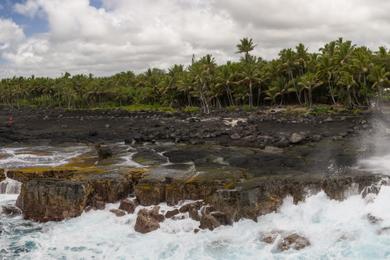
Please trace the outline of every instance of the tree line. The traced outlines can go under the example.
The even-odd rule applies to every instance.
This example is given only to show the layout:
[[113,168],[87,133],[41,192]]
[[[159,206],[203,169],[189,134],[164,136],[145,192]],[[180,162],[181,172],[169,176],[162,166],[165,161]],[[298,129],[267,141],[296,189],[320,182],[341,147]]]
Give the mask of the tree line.
[[237,46],[237,55],[241,56],[240,61],[230,61],[219,66],[211,54],[198,58],[193,56],[190,66],[174,65],[167,70],[152,68],[143,73],[136,74],[130,71],[119,73],[109,77],[96,77],[92,75],[71,75],[67,73],[58,78],[36,77],[17,77],[2,79],[0,83],[0,103],[7,106],[18,107],[27,105],[68,108],[89,108],[107,106],[119,107],[134,104],[151,104],[179,108],[199,106],[205,114],[214,108],[245,105],[250,107],[268,105],[300,104],[312,107],[314,103],[329,104],[340,104],[350,108],[368,106],[374,103],[379,105],[389,84],[390,68],[390,53],[384,46],[375,51],[363,46],[357,46],[341,38],[326,44],[317,52],[311,53],[302,43],[295,47],[281,50],[277,58],[268,61],[251,54],[256,47],[252,39],[242,38]]

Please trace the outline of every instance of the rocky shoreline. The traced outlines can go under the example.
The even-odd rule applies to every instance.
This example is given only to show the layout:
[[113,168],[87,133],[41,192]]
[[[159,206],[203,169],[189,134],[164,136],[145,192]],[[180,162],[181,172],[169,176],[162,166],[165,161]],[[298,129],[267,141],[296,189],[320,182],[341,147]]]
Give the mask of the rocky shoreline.
[[[342,200],[351,194],[360,194],[364,197],[371,193],[378,193],[382,185],[388,185],[383,176],[357,171],[345,172],[341,175],[325,176],[309,174],[272,175],[257,177],[222,175],[209,175],[187,176],[174,171],[164,175],[158,174],[164,172],[159,168],[123,168],[114,170],[95,166],[91,162],[99,159],[98,152],[94,158],[90,152],[83,160],[78,159],[64,166],[54,167],[10,169],[6,171],[7,177],[22,183],[21,191],[15,206],[20,209],[24,218],[40,222],[59,221],[79,216],[85,211],[105,209],[105,203],[121,202],[119,208],[111,211],[118,217],[134,213],[137,206],[150,207],[139,210],[135,230],[142,233],[146,233],[156,230],[165,218],[174,218],[179,214],[187,214],[190,218],[199,222],[199,229],[207,229],[212,230],[222,225],[230,225],[241,219],[251,219],[256,221],[257,217],[266,214],[277,211],[286,197],[292,196],[294,203],[303,202],[308,195],[324,191],[330,199]],[[159,203],[165,203],[175,209],[167,212],[159,212]],[[15,212],[19,210],[8,207],[2,211]]]
[[[302,112],[283,109],[272,109],[249,112],[238,111],[234,112],[216,112],[209,115],[182,113],[130,112],[119,110],[76,110],[72,111],[60,110],[36,110],[32,109],[10,110],[2,109],[0,113],[0,144],[21,143],[54,143],[58,144],[70,142],[96,143],[107,142],[120,142],[125,141],[129,143],[160,142],[170,142],[192,144],[217,144],[221,145],[263,148],[267,146],[286,147],[292,145],[319,141],[325,138],[339,139],[356,134],[370,127],[369,120],[372,115],[368,112],[360,114],[342,113],[313,115]],[[9,118],[12,114],[12,127],[8,126]]]
[[[248,113],[227,113],[208,116],[190,116],[186,114],[134,113],[119,111],[48,111],[39,115],[35,112],[15,113],[15,124],[10,127],[0,127],[1,136],[0,142],[7,146],[16,143],[43,144],[65,144],[75,142],[89,144],[95,148],[73,159],[65,165],[56,167],[36,167],[0,170],[0,181],[9,178],[21,182],[21,191],[15,207],[3,208],[3,213],[22,214],[24,218],[39,222],[58,221],[79,216],[85,211],[104,209],[106,203],[120,202],[119,207],[110,211],[118,217],[128,214],[138,214],[135,228],[136,232],[145,233],[155,231],[166,218],[179,219],[184,215],[199,222],[199,228],[194,230],[195,234],[201,229],[212,230],[222,225],[231,225],[242,218],[256,221],[259,216],[277,211],[286,197],[291,196],[295,204],[303,201],[309,195],[324,191],[329,198],[342,201],[350,194],[360,194],[364,197],[371,193],[378,193],[382,185],[387,185],[387,180],[384,176],[353,168],[360,156],[370,151],[369,144],[363,150],[361,136],[373,130],[370,114],[352,115],[341,114],[317,116],[298,114],[288,114],[279,111]],[[121,142],[133,146],[132,159],[144,167],[116,166],[122,148],[115,147],[114,142]],[[279,248],[309,246],[310,242],[296,234],[287,234]],[[172,209],[164,212],[158,206],[165,202]],[[1,111],[0,119],[5,120],[7,112]],[[272,234],[264,237],[265,241],[272,240]]]

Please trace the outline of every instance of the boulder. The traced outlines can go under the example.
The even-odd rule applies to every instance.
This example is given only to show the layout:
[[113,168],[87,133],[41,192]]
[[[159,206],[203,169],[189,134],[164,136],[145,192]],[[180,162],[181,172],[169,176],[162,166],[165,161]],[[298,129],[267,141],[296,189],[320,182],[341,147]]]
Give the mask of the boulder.
[[310,241],[306,238],[295,233],[294,233],[283,238],[277,245],[277,249],[280,251],[285,251],[290,249],[299,250],[300,250],[311,245]]
[[174,210],[167,211],[165,215],[165,218],[171,218],[179,214],[180,213],[178,209],[174,209]]
[[158,229],[160,226],[160,224],[158,224],[164,220],[164,216],[160,214],[159,213],[159,206],[157,206],[150,210],[146,209],[141,209],[138,213],[135,226],[134,228],[136,232],[143,233],[143,234],[151,232]]
[[85,183],[65,180],[45,180],[32,180],[27,182],[22,185],[21,192],[17,200],[17,205],[22,211],[25,218],[40,222],[53,221],[59,221],[70,218],[80,216],[87,204],[88,198],[92,190],[90,186]]
[[268,244],[273,244],[275,242],[279,235],[279,233],[275,231],[274,231],[267,233],[263,233],[260,238],[261,241]]
[[9,216],[13,217],[14,216],[21,215],[22,213],[22,211],[18,208],[12,205],[4,205],[6,206],[2,206],[2,213]]
[[299,133],[295,133],[291,134],[291,135],[289,139],[290,143],[295,144],[297,144],[301,142],[305,139],[305,136]]
[[200,216],[197,209],[196,208],[192,208],[187,212],[189,213],[189,217],[194,220],[196,221],[200,221]]
[[121,217],[126,215],[126,212],[120,209],[111,209],[110,212],[111,212],[117,216],[117,217]]
[[383,222],[383,219],[375,216],[369,213],[368,215],[367,213],[367,218],[370,223],[373,224],[377,224]]
[[188,212],[192,209],[194,209],[199,210],[203,203],[202,201],[195,201],[197,202],[192,202],[184,205],[180,207],[179,211],[181,212],[179,213],[183,213]]
[[128,199],[124,199],[122,200],[121,200],[120,204],[119,209],[124,211],[128,213],[129,214],[135,213],[134,212],[136,207],[136,203],[132,200]]
[[230,137],[232,140],[238,140],[242,137],[237,133],[232,134]]
[[221,225],[221,224],[215,217],[210,214],[206,214],[208,215],[202,215],[200,219],[200,224],[199,228],[202,229],[208,229],[212,231],[213,230]]

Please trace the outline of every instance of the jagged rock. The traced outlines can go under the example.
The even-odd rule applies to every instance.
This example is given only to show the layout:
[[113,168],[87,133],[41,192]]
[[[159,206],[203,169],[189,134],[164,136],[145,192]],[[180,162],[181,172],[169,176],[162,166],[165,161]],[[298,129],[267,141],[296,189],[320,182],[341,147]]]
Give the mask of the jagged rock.
[[261,241],[268,244],[273,244],[278,237],[279,235],[279,233],[275,231],[270,231],[272,232],[262,234],[260,238]]
[[105,208],[105,203],[103,201],[97,200],[98,201],[94,201],[93,206],[94,209],[99,210],[104,210]]
[[200,221],[200,217],[197,209],[195,208],[190,208],[188,212],[189,213],[189,217],[194,220],[196,221]]
[[198,201],[190,203],[184,205],[179,209],[180,213],[184,213],[190,211],[192,209],[194,209],[199,210],[202,204],[202,201]]
[[7,206],[2,206],[2,213],[9,216],[14,216],[21,215],[22,213],[22,211],[18,208],[14,206],[10,205],[5,205]]
[[120,209],[111,209],[110,212],[114,213],[117,217],[121,217],[126,215],[126,212]]
[[180,213],[178,209],[174,209],[174,210],[167,211],[165,215],[165,218],[171,218],[179,214]]
[[90,177],[87,181],[91,186],[93,188],[93,192],[92,201],[96,199],[103,201],[107,203],[113,203],[127,197],[129,193],[131,193],[132,189],[132,185],[128,178],[124,176],[116,174],[111,174],[107,175],[98,175]]
[[211,212],[210,215],[216,219],[217,219],[218,222],[222,225],[232,225],[232,221],[224,212],[218,211],[214,211],[216,212]]
[[48,168],[28,168],[16,170],[10,170],[10,177],[22,182],[21,192],[17,201],[17,206],[23,211],[25,219],[30,219],[42,222],[49,221],[59,221],[68,218],[79,216],[88,205],[95,209],[105,209],[105,203],[112,203],[128,196],[132,189],[132,179],[131,175],[111,174],[105,174],[102,170],[92,167],[79,168],[79,167],[50,167]]
[[202,215],[200,219],[200,224],[199,228],[204,229],[208,229],[212,231],[213,230],[221,225],[221,223],[213,216],[209,214],[205,215]]
[[113,152],[111,148],[107,146],[104,146],[99,144],[95,146],[99,159],[101,160],[109,158],[113,156]]
[[373,224],[377,224],[383,221],[383,219],[375,216],[371,214],[367,214],[367,218],[370,223]]
[[93,208],[92,206],[87,206],[84,210],[86,212],[88,212],[94,209]]
[[88,197],[91,192],[92,188],[84,183],[65,180],[31,180],[23,184],[17,201],[17,205],[23,212],[24,218],[40,222],[53,221],[59,221],[65,219],[79,216],[87,205]]
[[132,200],[128,199],[125,199],[121,200],[119,208],[120,210],[124,210],[125,211],[129,214],[130,214],[134,213],[135,207],[136,209],[136,203]]
[[158,229],[161,226],[158,224],[164,220],[164,216],[160,214],[159,213],[159,206],[157,206],[150,210],[146,209],[142,209],[139,211],[134,229],[138,232],[143,234],[151,232]]
[[165,185],[162,183],[151,182],[149,183],[139,183],[135,188],[135,194],[138,201],[139,201],[140,205],[144,206],[157,205],[165,200]]
[[299,250],[311,245],[310,241],[306,238],[295,233],[294,233],[283,238],[277,245],[277,249],[280,251],[285,251],[290,249]]
[[201,208],[201,213],[202,215],[209,214],[214,211],[215,211],[215,208],[212,206],[208,205]]
[[5,174],[3,169],[0,169],[0,182],[6,179]]
[[305,136],[299,133],[294,133],[292,134],[291,135],[289,139],[290,143],[295,144],[297,144],[303,141],[305,137],[303,137]]
[[379,182],[382,177],[369,174],[360,175],[356,173],[355,175],[336,176],[329,178],[325,178],[318,176],[303,175],[285,176],[268,176],[260,177],[239,185],[236,189],[226,190],[217,190],[214,194],[207,202],[211,205],[218,211],[225,213],[230,219],[237,221],[242,218],[252,219],[256,221],[258,216],[270,213],[277,210],[282,204],[285,196],[292,196],[294,203],[304,200],[309,191],[314,192],[318,192],[322,190],[332,199],[342,200],[346,197],[346,192],[353,188],[359,193],[366,190],[366,187],[369,187]]

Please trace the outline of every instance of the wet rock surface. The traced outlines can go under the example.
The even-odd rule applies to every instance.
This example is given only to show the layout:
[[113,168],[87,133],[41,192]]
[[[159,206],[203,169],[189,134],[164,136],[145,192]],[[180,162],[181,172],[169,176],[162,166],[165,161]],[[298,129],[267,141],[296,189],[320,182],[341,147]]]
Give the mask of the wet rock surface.
[[130,214],[134,213],[136,206],[137,206],[135,202],[133,201],[135,200],[125,199],[120,201],[119,209],[124,211],[128,213],[129,214]]
[[0,169],[0,182],[6,179],[6,177],[3,169]]
[[111,209],[110,212],[114,214],[118,217],[121,217],[126,215],[126,212],[122,210],[118,209]]
[[82,183],[63,180],[32,180],[23,184],[21,191],[16,204],[23,212],[25,218],[40,222],[53,221],[57,221],[78,216],[82,213],[88,202],[88,197],[91,191],[91,187]]
[[[117,215],[133,214],[138,204],[142,206],[153,206],[163,202],[179,208],[161,214],[158,209],[141,209],[137,217],[136,228],[138,232],[147,233],[157,229],[165,217],[173,219],[187,215],[192,219],[200,222],[200,228],[212,230],[222,225],[229,225],[243,218],[257,220],[258,216],[277,210],[287,196],[292,196],[294,203],[302,201],[310,194],[323,191],[332,199],[343,200],[349,192],[362,193],[364,197],[371,192],[379,192],[381,176],[352,168],[362,153],[354,140],[359,140],[359,132],[371,128],[361,121],[363,116],[332,116],[331,120],[327,118],[307,116],[291,116],[261,113],[247,114],[223,114],[189,119],[185,114],[131,113],[120,111],[111,111],[107,113],[74,111],[65,113],[60,119],[50,114],[44,124],[45,128],[31,121],[35,115],[28,119],[24,125],[21,120],[15,123],[15,128],[8,131],[0,142],[22,134],[27,134],[20,141],[26,142],[31,139],[64,142],[75,140],[90,142],[95,149],[90,153],[82,155],[63,167],[8,169],[7,176],[23,183],[17,205],[23,212],[25,218],[37,221],[57,221],[78,216],[85,210],[104,209],[106,203],[120,202],[120,207],[112,212]],[[134,161],[148,168],[138,169],[122,165],[120,159],[124,156],[131,157]],[[54,130],[57,123],[76,124],[70,131],[66,128],[62,130],[60,138]],[[125,141],[133,146],[118,146],[111,143],[115,141]],[[179,204],[188,200],[196,201],[189,204]],[[110,140],[111,144],[101,144],[105,140]],[[135,196],[135,200],[128,199],[129,195]],[[0,180],[5,177],[0,170]],[[84,119],[79,122],[81,114]],[[236,120],[238,116],[245,119]]]
[[277,245],[277,249],[280,251],[284,251],[292,249],[296,250],[300,250],[311,245],[310,241],[306,238],[298,234],[294,233],[294,234],[289,235],[282,238],[281,240]]
[[107,173],[102,173],[100,169],[90,168],[84,169],[74,168],[70,167],[67,171],[62,168],[49,168],[29,168],[9,171],[11,177],[22,182],[21,192],[17,201],[17,205],[23,212],[25,218],[41,222],[52,221],[58,221],[78,216],[89,206],[93,209],[105,209],[105,203],[113,203],[127,197],[132,191],[132,187],[131,174]]
[[143,234],[151,232],[158,229],[160,226],[160,222],[164,221],[164,219],[165,219],[163,215],[159,213],[159,206],[156,206],[149,210],[145,208],[140,210],[138,214],[134,229],[138,232]]
[[1,213],[12,217],[17,216],[22,214],[22,212],[19,208],[12,205],[4,205],[6,206],[2,206],[1,211]]

